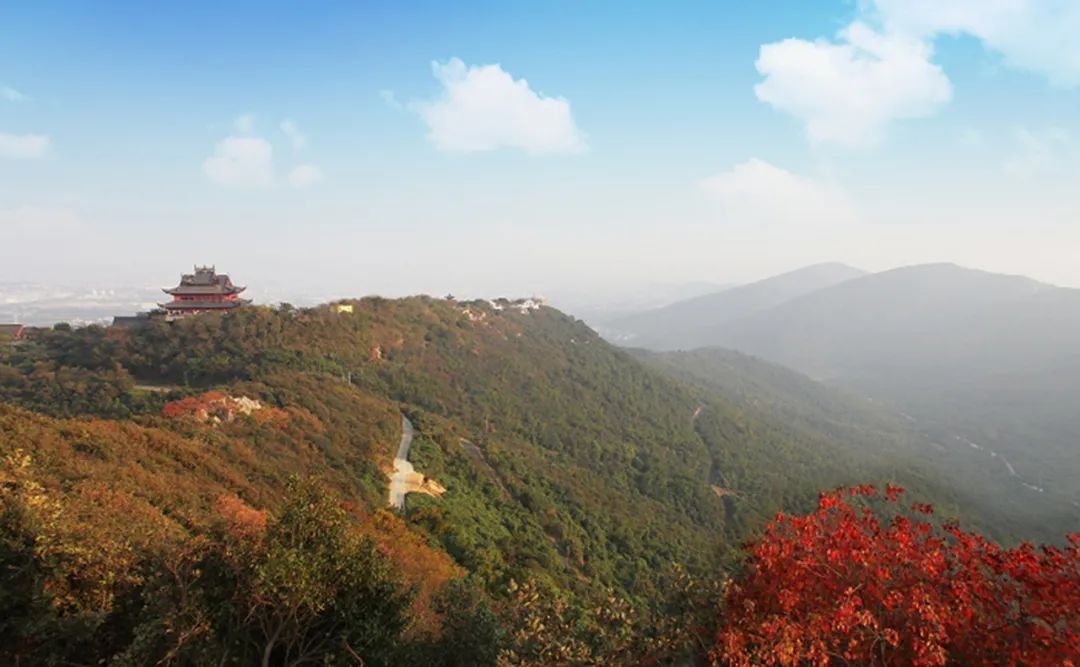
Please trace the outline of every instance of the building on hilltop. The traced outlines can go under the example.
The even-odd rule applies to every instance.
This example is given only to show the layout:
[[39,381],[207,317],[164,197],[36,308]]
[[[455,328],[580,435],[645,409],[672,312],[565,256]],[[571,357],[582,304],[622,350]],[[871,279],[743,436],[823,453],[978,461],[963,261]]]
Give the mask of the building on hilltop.
[[250,300],[238,298],[246,287],[234,285],[228,275],[216,273],[215,266],[194,266],[194,274],[183,274],[179,285],[173,288],[164,288],[163,291],[174,298],[170,301],[159,305],[166,313],[166,319],[173,319],[195,313],[229,311],[249,304]]

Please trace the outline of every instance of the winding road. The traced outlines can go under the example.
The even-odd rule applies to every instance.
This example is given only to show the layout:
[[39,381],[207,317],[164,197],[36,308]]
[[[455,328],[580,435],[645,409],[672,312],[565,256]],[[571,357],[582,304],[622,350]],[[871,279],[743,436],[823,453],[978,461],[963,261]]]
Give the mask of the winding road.
[[398,450],[393,463],[393,470],[389,490],[389,504],[396,509],[404,510],[406,490],[406,480],[415,474],[414,466],[407,460],[414,435],[414,428],[410,421],[402,414],[402,434]]

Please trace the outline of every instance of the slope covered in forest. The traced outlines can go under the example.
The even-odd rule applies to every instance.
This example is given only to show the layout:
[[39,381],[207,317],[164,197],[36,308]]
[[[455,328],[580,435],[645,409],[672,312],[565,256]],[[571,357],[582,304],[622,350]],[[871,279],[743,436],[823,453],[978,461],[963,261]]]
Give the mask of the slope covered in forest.
[[1031,505],[1033,518],[1052,512],[1080,521],[1080,501],[1075,480],[1080,473],[1080,423],[1076,418],[1076,398],[1080,389],[1080,290],[1058,287],[1023,277],[983,272],[945,263],[900,268],[851,280],[801,297],[712,331],[712,343],[761,357],[888,404],[912,416],[942,440],[959,443],[981,456],[946,472],[961,479],[977,468],[998,479],[981,490],[1002,495],[1014,506]]
[[[5,463],[4,559],[30,578],[7,585],[5,643],[27,627],[52,628],[38,642],[79,635],[77,651],[107,658],[145,636],[147,656],[176,639],[162,630],[185,623],[204,629],[196,645],[209,654],[251,639],[205,628],[246,628],[231,622],[154,616],[149,609],[177,584],[160,581],[161,574],[216,566],[239,592],[272,584],[277,550],[297,549],[295,539],[315,521],[318,535],[339,535],[325,553],[329,559],[353,539],[342,522],[357,524],[416,591],[405,631],[429,643],[454,632],[440,597],[449,580],[468,573],[470,585],[492,600],[504,599],[514,583],[529,581],[578,605],[600,604],[613,592],[639,610],[658,610],[666,601],[676,562],[694,576],[714,576],[738,544],[778,510],[810,510],[820,489],[848,483],[900,480],[955,514],[958,500],[931,473],[912,465],[905,453],[838,442],[765,406],[754,406],[657,370],[597,337],[586,325],[553,309],[499,302],[456,302],[419,297],[355,300],[352,314],[330,308],[252,307],[226,316],[208,315],[136,329],[59,327],[3,349],[0,374],[0,453]],[[403,522],[386,511],[388,473],[399,437],[402,413],[417,427],[409,458],[446,489],[440,498],[409,495]],[[205,406],[232,397],[259,401],[259,410],[220,418]],[[319,503],[298,479],[312,479],[352,517]],[[237,539],[268,565],[251,570],[235,559]],[[321,572],[303,549],[294,558]],[[382,572],[364,560],[360,572]],[[293,647],[304,647],[307,635],[296,635]],[[97,539],[116,548],[90,549]],[[356,585],[390,585],[359,578]],[[249,598],[233,592],[230,605]],[[279,657],[286,648],[262,648]],[[41,543],[63,546],[42,552]]]
[[897,476],[906,479],[919,478],[948,481],[949,495],[966,521],[997,539],[1008,543],[1018,540],[1059,541],[1080,519],[1075,507],[1029,487],[999,455],[972,446],[971,442],[932,422],[923,422],[893,406],[817,381],[788,369],[739,352],[718,348],[703,348],[691,351],[659,353],[637,350],[631,352],[646,364],[748,410],[779,419],[805,436],[812,435],[842,451],[843,459],[851,465],[887,456],[897,465]]

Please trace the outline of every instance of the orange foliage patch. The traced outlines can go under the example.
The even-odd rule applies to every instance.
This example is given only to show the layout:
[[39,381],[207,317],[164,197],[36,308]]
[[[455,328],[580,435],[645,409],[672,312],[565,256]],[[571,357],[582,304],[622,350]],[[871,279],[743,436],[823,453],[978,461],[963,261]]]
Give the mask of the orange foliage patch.
[[[326,427],[320,419],[309,411],[301,407],[289,406],[283,410],[275,409],[271,409],[271,414],[283,414],[281,426],[288,424],[296,427],[300,430],[307,433],[321,435],[326,432]],[[275,420],[275,424],[280,423]]]
[[224,401],[227,397],[224,393],[217,391],[209,391],[197,396],[188,397],[167,403],[162,409],[162,415],[169,418],[190,417],[197,417],[201,415],[204,420],[210,406],[218,402]]
[[412,623],[406,634],[411,637],[437,637],[442,619],[434,608],[434,602],[447,583],[464,575],[464,571],[452,561],[449,555],[428,545],[424,537],[410,529],[406,523],[396,515],[384,510],[378,510],[373,516],[362,522],[363,529],[375,539],[383,552],[394,564],[407,585],[414,587],[416,592],[410,611]]
[[[218,391],[208,391],[198,396],[190,397],[167,403],[162,409],[162,415],[169,418],[189,417],[201,422],[231,422],[239,415],[255,415],[265,410],[259,402],[245,397],[232,397]],[[276,417],[280,420],[286,418],[282,410],[265,416],[266,421],[272,420]]]
[[219,497],[215,503],[215,509],[219,516],[225,521],[226,530],[231,537],[236,540],[255,538],[265,533],[268,517],[267,511],[257,510],[247,505],[238,497],[234,495],[224,495]]

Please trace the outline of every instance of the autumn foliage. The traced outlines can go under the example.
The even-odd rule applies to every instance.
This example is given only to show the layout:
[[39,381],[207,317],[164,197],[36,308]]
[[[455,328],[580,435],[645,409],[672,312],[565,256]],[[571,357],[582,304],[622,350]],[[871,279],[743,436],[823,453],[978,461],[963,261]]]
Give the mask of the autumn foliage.
[[191,396],[165,404],[162,409],[162,415],[170,418],[202,416],[204,421],[209,408],[213,405],[223,403],[227,397],[223,392],[211,391],[198,396]]
[[1080,535],[1071,535],[1068,548],[1021,546],[1007,550],[952,524],[935,524],[930,506],[915,504],[906,512],[901,504],[902,489],[889,486],[884,494],[866,486],[821,494],[817,511],[804,517],[777,516],[758,541],[751,545],[746,575],[728,588],[726,610],[711,657],[715,664],[816,665],[841,664],[880,665],[1076,665],[1080,640]]

